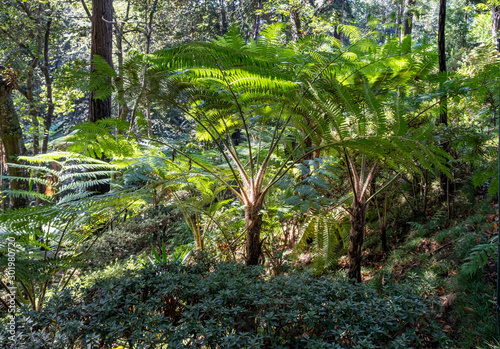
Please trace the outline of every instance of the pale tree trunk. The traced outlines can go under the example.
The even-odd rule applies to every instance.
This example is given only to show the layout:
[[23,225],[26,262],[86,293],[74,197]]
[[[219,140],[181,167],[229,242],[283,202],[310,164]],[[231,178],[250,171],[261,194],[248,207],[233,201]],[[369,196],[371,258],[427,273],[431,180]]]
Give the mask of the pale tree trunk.
[[[19,119],[15,111],[12,99],[12,87],[9,82],[0,74],[0,139],[3,145],[4,156],[7,162],[14,163],[18,163],[18,156],[26,154],[26,149],[23,142],[22,130],[20,126]],[[21,208],[27,206],[27,199],[10,196],[10,208],[15,209]],[[26,190],[26,182],[15,180],[10,180],[10,190]],[[24,177],[24,172],[22,169],[13,167],[8,167],[8,175],[15,177]]]
[[493,43],[497,46],[497,50],[499,50],[500,52],[500,38],[498,34],[499,34],[500,24],[500,6],[497,6],[493,5],[492,8],[492,35]]
[[298,9],[294,8],[290,8],[290,12],[291,32],[293,41],[298,41],[298,40],[301,36],[301,26],[300,17]]

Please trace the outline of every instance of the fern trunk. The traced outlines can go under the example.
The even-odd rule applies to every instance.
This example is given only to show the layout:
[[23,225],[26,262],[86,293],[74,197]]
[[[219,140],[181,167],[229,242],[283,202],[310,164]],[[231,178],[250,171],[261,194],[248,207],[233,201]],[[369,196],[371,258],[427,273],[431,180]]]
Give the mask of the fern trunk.
[[262,224],[262,215],[259,213],[262,208],[262,203],[257,203],[253,205],[245,205],[246,237],[246,265],[256,265],[259,263],[259,259],[262,253],[261,246],[260,235]]
[[349,267],[348,274],[349,278],[354,279],[358,282],[361,282],[361,270],[362,248],[364,237],[366,221],[366,203],[354,200],[350,213],[350,219],[351,227],[349,239]]

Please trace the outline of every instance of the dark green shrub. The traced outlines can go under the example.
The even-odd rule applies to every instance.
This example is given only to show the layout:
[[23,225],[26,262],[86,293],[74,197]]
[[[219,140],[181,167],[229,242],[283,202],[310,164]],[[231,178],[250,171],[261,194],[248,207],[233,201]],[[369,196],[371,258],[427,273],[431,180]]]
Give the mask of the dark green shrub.
[[164,265],[149,265],[126,276],[99,280],[94,286],[86,288],[78,287],[53,296],[40,313],[24,308],[18,318],[18,347],[29,348],[112,348],[120,344],[135,348],[362,348],[402,348],[438,345],[444,336],[426,317],[432,311],[427,302],[412,293],[410,289],[397,286],[384,286],[380,292],[361,284],[356,285],[345,279],[336,280],[329,277],[316,278],[308,274],[292,274],[268,278],[260,267],[246,267],[236,263],[217,262],[207,257],[200,257],[191,265],[170,264]]

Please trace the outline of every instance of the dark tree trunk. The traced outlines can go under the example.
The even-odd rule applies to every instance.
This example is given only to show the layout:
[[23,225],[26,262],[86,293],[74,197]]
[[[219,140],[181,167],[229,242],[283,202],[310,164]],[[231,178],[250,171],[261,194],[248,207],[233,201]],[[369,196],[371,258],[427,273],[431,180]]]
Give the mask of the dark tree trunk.
[[[97,55],[104,59],[110,66],[113,66],[112,57],[112,31],[113,9],[112,0],[92,0],[92,24],[91,59],[92,59]],[[111,99],[110,97],[103,99],[95,99],[93,91],[90,94],[90,102],[89,121],[94,122],[111,116]],[[95,68],[93,64],[91,64],[91,72],[95,72]]]
[[258,203],[254,205],[249,205],[245,206],[245,218],[246,226],[245,224],[246,234],[246,265],[255,265],[259,264],[259,260],[262,254],[262,243],[260,240],[260,235],[262,223],[262,216],[260,212],[262,208],[262,203]]
[[[446,9],[446,0],[440,0],[438,31],[438,50],[439,72],[447,72],[446,65],[445,38]],[[440,190],[441,188],[440,198],[441,202],[447,201],[449,204],[450,198],[450,194],[449,190],[450,186],[450,180],[443,172],[440,176]],[[443,96],[440,100],[440,106],[441,110],[439,120],[439,124],[446,126],[448,126],[447,97]],[[449,152],[449,143],[445,142],[442,146],[443,151]],[[448,205],[448,211],[450,208],[448,203]]]
[[[4,77],[0,74],[0,139],[3,144],[4,155],[7,162],[14,163],[18,163],[18,156],[26,154],[26,149],[23,142],[22,130],[20,126],[19,119],[15,111],[12,99],[12,87]],[[10,208],[16,209],[25,207],[27,203],[27,199],[10,196]],[[10,180],[10,190],[26,190],[26,183],[18,180]],[[15,177],[24,177],[24,172],[22,169],[13,167],[8,167],[8,175]]]
[[[260,12],[256,14],[255,15],[253,19],[253,25],[252,36],[253,40],[257,41],[258,38],[260,33]],[[258,10],[258,11],[262,9],[262,0],[257,0],[257,5],[256,10]]]
[[349,255],[349,264],[348,277],[356,280],[357,283],[361,282],[361,269],[362,251],[366,222],[366,203],[354,200],[354,201],[351,207],[350,216],[351,230],[350,232],[348,257]]
[[[113,66],[112,57],[112,32],[113,10],[113,5],[112,0],[92,0],[92,28],[91,51],[91,60],[97,55],[104,59],[111,67]],[[111,117],[112,108],[111,107],[111,97],[103,99],[94,99],[94,92],[91,92],[89,106],[89,121],[92,122]],[[110,184],[100,184],[89,189],[100,193],[107,193],[110,189]],[[94,64],[91,64],[90,72],[95,72]]]
[[227,15],[226,13],[225,2],[224,0],[220,0],[219,5],[220,3],[220,35],[224,35],[227,33],[228,29]]
[[387,240],[387,228],[385,222],[383,222],[380,227],[379,230],[380,237],[381,241],[382,249],[385,253],[386,252],[388,251]]
[[51,19],[47,23],[44,41],[44,63],[41,69],[44,76],[46,87],[47,108],[47,112],[44,118],[44,131],[43,135],[41,152],[44,154],[47,153],[48,147],[49,137],[49,133],[54,113],[53,93],[52,84],[52,77],[50,76],[49,51],[49,44],[51,25]]
[[403,25],[403,37],[412,33],[413,21],[413,14],[412,9],[411,7],[415,4],[415,0],[405,0],[405,9]]

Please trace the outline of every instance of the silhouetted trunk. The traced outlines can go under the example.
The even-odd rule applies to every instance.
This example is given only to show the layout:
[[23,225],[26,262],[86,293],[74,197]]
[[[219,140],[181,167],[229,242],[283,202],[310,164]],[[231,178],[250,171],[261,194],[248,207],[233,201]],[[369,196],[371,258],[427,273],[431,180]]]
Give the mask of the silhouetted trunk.
[[260,239],[260,235],[262,223],[262,216],[260,212],[262,208],[262,203],[257,203],[254,205],[245,205],[245,218],[246,226],[245,224],[246,234],[246,265],[257,265],[262,254],[262,243]]
[[[446,9],[446,0],[440,0],[438,31],[438,50],[439,72],[447,72],[446,65],[445,38]],[[450,210],[449,204],[450,198],[450,179],[445,174],[441,173],[440,178],[440,190],[441,188],[440,199],[442,203],[445,199],[448,203],[448,210]],[[446,126],[448,126],[447,99],[447,95],[441,97],[440,102],[440,106],[441,110],[439,120],[439,124]],[[449,152],[449,142],[442,143],[442,149],[447,152]]]
[[349,239],[349,249],[348,253],[349,259],[349,264],[348,277],[357,281],[358,283],[362,281],[361,276],[362,244],[363,245],[366,222],[366,205],[363,200],[361,202],[354,200],[350,212],[350,219],[351,227]]
[[47,109],[47,113],[44,117],[44,131],[43,135],[41,152],[44,154],[47,153],[48,147],[49,137],[49,133],[52,123],[54,112],[53,94],[52,81],[52,77],[50,76],[49,51],[49,42],[50,38],[51,24],[52,20],[50,18],[47,23],[46,28],[44,40],[44,51],[43,55],[44,59],[44,63],[41,69],[44,76],[46,88]]
[[[20,126],[19,119],[15,111],[12,99],[12,86],[0,74],[0,139],[3,145],[4,154],[5,158],[8,163],[18,163],[18,156],[26,154],[26,149],[23,142],[22,130]],[[27,206],[27,200],[24,198],[17,197],[10,195],[10,208],[17,209]],[[26,182],[15,180],[10,180],[9,186],[10,190],[27,190]],[[24,177],[24,170],[14,167],[8,167],[8,175],[14,177]]]
[[[253,25],[252,36],[253,40],[257,41],[258,38],[260,33],[260,12],[259,12],[254,16],[253,21]],[[258,11],[262,9],[262,0],[257,0],[257,5],[256,10]]]
[[225,6],[225,2],[224,0],[220,0],[219,2],[220,6],[220,35],[224,35],[227,33],[228,27],[226,10]]
[[[97,55],[104,59],[111,67],[113,66],[112,57],[112,32],[113,10],[112,0],[92,0],[92,28],[91,51],[91,60]],[[111,117],[112,108],[111,107],[111,97],[100,99],[94,99],[94,92],[91,92],[89,106],[89,121],[92,122]],[[89,189],[101,193],[107,193],[110,189],[110,184],[99,184]],[[94,64],[91,64],[91,72],[95,72]]]

